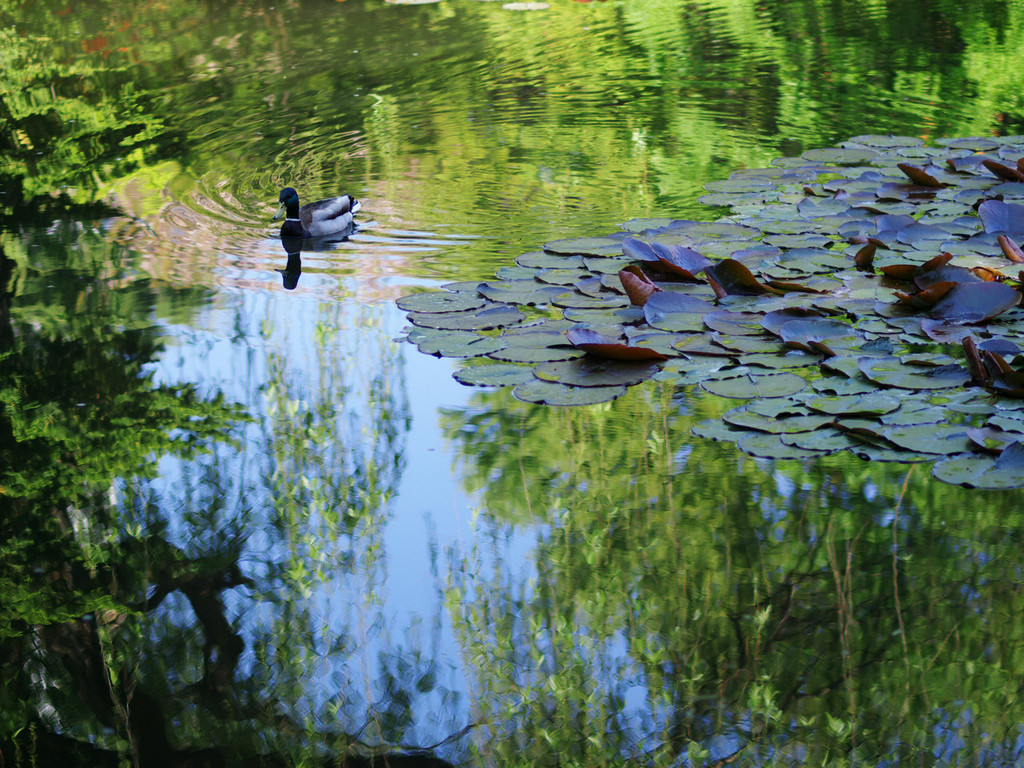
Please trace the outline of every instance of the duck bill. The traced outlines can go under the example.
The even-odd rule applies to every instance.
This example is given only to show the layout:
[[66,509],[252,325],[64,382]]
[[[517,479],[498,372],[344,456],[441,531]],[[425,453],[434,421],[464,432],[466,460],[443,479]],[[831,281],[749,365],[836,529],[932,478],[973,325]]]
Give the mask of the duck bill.
[[286,214],[286,205],[283,203],[281,203],[277,211],[274,215],[272,220],[276,220],[280,218]]

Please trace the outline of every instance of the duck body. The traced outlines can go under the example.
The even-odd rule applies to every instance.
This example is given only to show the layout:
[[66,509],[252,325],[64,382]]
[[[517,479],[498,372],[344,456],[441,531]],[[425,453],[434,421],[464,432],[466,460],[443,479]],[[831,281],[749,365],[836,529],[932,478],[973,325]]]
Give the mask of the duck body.
[[360,209],[360,202],[347,194],[310,203],[300,207],[298,194],[295,189],[289,187],[282,190],[279,197],[280,206],[273,218],[276,220],[285,214],[285,220],[281,228],[281,236],[307,238],[349,234],[353,225],[353,214]]

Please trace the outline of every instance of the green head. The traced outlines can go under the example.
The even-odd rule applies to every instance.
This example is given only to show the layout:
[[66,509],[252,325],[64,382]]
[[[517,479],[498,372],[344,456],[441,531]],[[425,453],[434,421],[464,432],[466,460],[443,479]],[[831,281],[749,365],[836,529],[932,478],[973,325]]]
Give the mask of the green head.
[[281,190],[279,197],[279,201],[280,205],[273,218],[275,220],[279,218],[283,215],[287,215],[288,218],[297,218],[299,209],[299,196],[294,188],[289,187]]

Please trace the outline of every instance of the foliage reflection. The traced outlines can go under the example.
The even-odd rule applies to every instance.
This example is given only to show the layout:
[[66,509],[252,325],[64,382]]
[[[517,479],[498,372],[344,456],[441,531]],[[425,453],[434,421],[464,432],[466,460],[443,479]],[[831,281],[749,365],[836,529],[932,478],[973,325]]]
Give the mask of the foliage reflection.
[[455,555],[449,599],[471,662],[482,720],[504,725],[477,746],[483,756],[505,765],[527,765],[552,759],[579,764],[667,763],[684,756],[693,765],[736,759],[774,765],[915,762],[941,755],[944,766],[976,761],[1011,764],[1019,752],[1018,656],[1019,494],[979,493],[936,484],[919,467],[836,460],[773,463],[740,457],[725,445],[690,439],[689,429],[723,405],[706,397],[674,399],[669,388],[646,387],[604,407],[555,409],[515,403],[504,393],[480,395],[474,411],[448,413],[448,434],[463,458],[467,483],[481,490],[488,515],[480,524],[489,541]]

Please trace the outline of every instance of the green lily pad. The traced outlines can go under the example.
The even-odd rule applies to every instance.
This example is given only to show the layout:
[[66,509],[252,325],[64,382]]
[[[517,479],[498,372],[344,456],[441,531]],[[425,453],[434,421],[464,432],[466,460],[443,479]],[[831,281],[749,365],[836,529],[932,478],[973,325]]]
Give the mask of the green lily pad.
[[971,380],[971,375],[967,370],[957,365],[938,366],[926,369],[916,370],[902,363],[897,357],[883,357],[881,358],[859,358],[858,367],[867,378],[881,385],[906,389],[939,389],[964,385]]
[[807,406],[815,411],[836,416],[880,416],[896,410],[900,407],[900,399],[891,395],[880,393],[839,395],[830,397],[820,396],[807,399]]
[[722,418],[731,425],[776,434],[812,431],[824,425],[832,423],[832,417],[826,415],[814,414],[781,418],[773,418],[756,413],[748,408],[739,408],[725,413]]
[[453,377],[461,383],[470,386],[508,386],[534,380],[533,370],[530,366],[507,364],[489,364],[485,365],[478,365],[462,368],[454,373]]
[[537,251],[520,255],[516,259],[516,263],[524,268],[541,269],[583,268],[585,260],[580,256],[569,256]]
[[755,433],[746,435],[738,440],[737,445],[741,450],[753,456],[774,459],[806,459],[825,455],[830,451],[811,449],[790,444],[784,441],[784,435],[763,433]]
[[521,401],[556,406],[575,406],[590,405],[614,400],[626,392],[626,387],[621,385],[576,387],[553,382],[534,380],[519,384],[512,389],[513,396]]
[[577,360],[546,363],[537,366],[534,373],[539,379],[577,386],[587,387],[625,385],[633,385],[650,378],[658,369],[657,363],[634,363],[614,361],[586,356]]
[[440,313],[478,309],[486,304],[485,298],[465,292],[455,292],[443,290],[419,293],[400,298],[396,302],[400,309],[407,312]]
[[789,445],[804,449],[830,453],[859,447],[860,446],[847,435],[833,428],[823,427],[813,431],[787,434],[780,435],[781,440]]
[[617,255],[621,253],[621,240],[605,237],[582,237],[584,238],[565,239],[549,242],[544,245],[544,250],[550,253],[591,256],[602,256]]
[[962,485],[967,487],[994,490],[1004,490],[1024,487],[1024,447],[1018,441],[1007,447],[997,458],[984,455],[966,454],[951,457],[936,464],[933,468],[932,475],[948,483]]
[[523,279],[486,282],[479,285],[478,290],[480,294],[495,302],[525,306],[550,303],[554,297],[565,290],[557,286],[542,284],[533,279]]
[[443,335],[438,334],[422,341],[417,345],[421,353],[440,357],[457,358],[466,358],[487,355],[507,347],[507,341],[500,337],[483,337],[473,332],[445,331]]
[[816,149],[803,152],[801,157],[808,160],[842,166],[851,165],[860,165],[871,162],[879,156],[877,152],[869,149],[847,149]]
[[502,305],[492,305],[476,311],[464,312],[430,313],[414,312],[408,314],[408,319],[414,324],[430,328],[453,330],[485,330],[499,328],[519,324],[525,320],[526,316],[514,307]]
[[545,346],[529,347],[520,345],[514,346],[508,346],[491,352],[488,356],[494,359],[508,362],[523,363],[535,363],[572,360],[583,357],[586,353],[582,350],[574,348],[566,344],[563,336],[563,346]]
[[921,453],[948,455],[970,451],[974,447],[966,432],[966,427],[944,424],[915,425],[889,426],[881,430],[883,435],[901,448]]
[[749,399],[757,397],[766,398],[786,397],[798,393],[807,387],[807,381],[794,373],[778,373],[760,376],[748,375],[732,378],[701,382],[701,387],[712,394],[724,397]]
[[711,419],[698,423],[691,428],[691,433],[696,436],[717,441],[736,442],[739,438],[751,434],[744,429],[734,427],[725,422],[717,419]]

